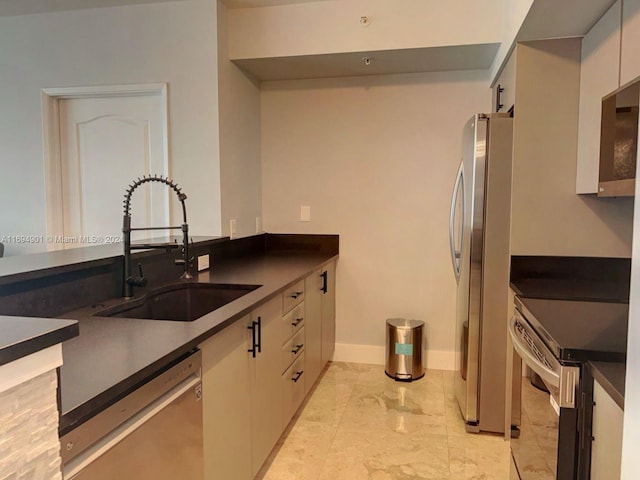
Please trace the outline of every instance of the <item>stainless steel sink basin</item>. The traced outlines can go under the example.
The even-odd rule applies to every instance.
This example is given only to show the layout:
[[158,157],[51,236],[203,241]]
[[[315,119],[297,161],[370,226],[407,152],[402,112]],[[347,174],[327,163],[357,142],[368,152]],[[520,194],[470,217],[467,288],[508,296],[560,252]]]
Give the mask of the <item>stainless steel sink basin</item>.
[[205,315],[258,288],[261,285],[215,284],[190,282],[164,286],[150,292],[139,299],[134,300],[108,308],[94,314],[94,316],[131,318],[191,322]]

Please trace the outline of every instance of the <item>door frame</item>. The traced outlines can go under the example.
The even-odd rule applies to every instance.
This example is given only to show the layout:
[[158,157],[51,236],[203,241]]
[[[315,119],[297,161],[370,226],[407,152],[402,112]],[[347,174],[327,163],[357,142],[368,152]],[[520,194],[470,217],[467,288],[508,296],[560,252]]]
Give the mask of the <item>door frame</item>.
[[[60,124],[59,101],[67,99],[139,96],[147,95],[152,96],[159,95],[162,103],[163,153],[163,162],[166,173],[170,174],[169,128],[168,121],[168,83],[150,83],[144,84],[88,86],[42,88],[41,95],[45,188],[46,233],[48,238],[61,238],[64,234],[64,217],[62,183],[62,165],[60,135]],[[47,242],[47,250],[55,250],[64,246],[58,242]],[[171,209],[171,201],[168,206],[169,218],[173,217]]]

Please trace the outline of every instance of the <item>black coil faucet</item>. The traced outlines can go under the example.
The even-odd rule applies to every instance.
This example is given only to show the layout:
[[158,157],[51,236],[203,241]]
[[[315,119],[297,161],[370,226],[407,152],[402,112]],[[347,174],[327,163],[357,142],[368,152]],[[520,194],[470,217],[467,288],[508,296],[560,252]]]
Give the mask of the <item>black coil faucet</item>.
[[[190,262],[187,218],[185,201],[187,197],[173,180],[156,175],[149,175],[135,180],[126,191],[124,202],[123,232],[124,248],[124,297],[133,297],[133,286],[146,286],[147,280],[143,275],[141,263],[139,266],[139,277],[133,276],[131,270],[131,251],[135,249],[163,248],[169,251],[173,248],[177,248],[178,244],[174,243],[152,244],[154,243],[131,245],[131,231],[169,230],[182,230],[183,236],[182,253],[184,258],[174,261],[178,265],[183,265],[184,271],[179,279],[186,280],[194,278],[189,272]],[[176,193],[181,203],[183,215],[183,222],[181,226],[154,227],[145,227],[131,228],[131,196],[138,187],[148,182],[156,182],[165,184]]]

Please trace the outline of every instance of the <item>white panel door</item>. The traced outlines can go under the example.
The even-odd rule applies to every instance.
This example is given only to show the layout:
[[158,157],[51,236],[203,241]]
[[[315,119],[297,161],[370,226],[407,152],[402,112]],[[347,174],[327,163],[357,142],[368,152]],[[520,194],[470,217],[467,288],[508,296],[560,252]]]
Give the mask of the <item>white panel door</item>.
[[[124,192],[134,179],[149,174],[167,175],[168,166],[164,151],[164,113],[162,97],[158,95],[102,97],[61,99],[59,103],[63,217],[65,239],[71,239],[65,246],[99,242],[103,239],[121,235]],[[132,198],[132,226],[169,226],[169,192],[165,185],[158,184],[146,184],[137,189]],[[151,237],[150,232],[134,232],[133,238]]]

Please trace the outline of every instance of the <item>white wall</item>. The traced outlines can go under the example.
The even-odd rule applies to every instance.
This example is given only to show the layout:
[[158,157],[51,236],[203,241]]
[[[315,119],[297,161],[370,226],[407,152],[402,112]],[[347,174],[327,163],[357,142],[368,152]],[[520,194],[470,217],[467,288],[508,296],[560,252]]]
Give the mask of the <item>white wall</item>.
[[222,2],[218,0],[218,76],[220,151],[220,179],[222,234],[230,237],[230,219],[236,219],[236,236],[252,235],[256,233],[256,217],[262,218],[260,94],[260,87],[258,82],[250,78],[229,60],[227,35],[228,29],[228,10]]
[[[265,230],[273,232],[340,234],[337,307],[337,355],[347,350],[360,353],[363,360],[370,353],[382,362],[386,318],[399,316],[426,320],[428,341],[428,368],[453,368],[455,300],[455,281],[451,266],[448,238],[448,217],[451,192],[461,153],[461,128],[473,113],[490,110],[490,98],[486,71],[464,71],[262,83],[263,210]],[[311,222],[298,222],[301,204],[311,206]]]
[[[458,0],[454,2],[443,2],[415,0],[335,0],[267,7],[230,10],[230,55],[232,59],[324,54],[357,51],[367,51],[477,44],[499,42],[502,8],[502,0]],[[370,23],[365,27],[359,23],[362,16],[369,17]]]
[[490,77],[493,82],[499,74],[512,50],[515,39],[530,9],[535,0],[503,0],[501,35],[501,44],[490,69],[491,72]]
[[[183,0],[175,2],[71,11],[0,18],[0,89],[3,93],[0,105],[0,157],[2,164],[0,182],[0,235],[45,234],[44,178],[40,90],[44,87],[164,82],[169,83],[170,146],[172,175],[188,195],[187,205],[191,233],[196,234],[220,234],[220,193],[217,100],[216,4],[211,0]],[[41,249],[43,244],[21,246],[7,245],[7,255]]]

